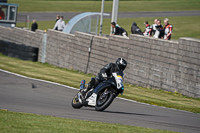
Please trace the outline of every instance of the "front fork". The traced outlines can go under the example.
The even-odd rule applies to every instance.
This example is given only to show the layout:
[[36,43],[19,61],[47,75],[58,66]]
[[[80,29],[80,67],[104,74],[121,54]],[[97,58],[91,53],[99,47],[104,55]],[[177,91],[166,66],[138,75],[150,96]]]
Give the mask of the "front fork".
[[114,98],[116,98],[119,94],[115,89],[113,92]]

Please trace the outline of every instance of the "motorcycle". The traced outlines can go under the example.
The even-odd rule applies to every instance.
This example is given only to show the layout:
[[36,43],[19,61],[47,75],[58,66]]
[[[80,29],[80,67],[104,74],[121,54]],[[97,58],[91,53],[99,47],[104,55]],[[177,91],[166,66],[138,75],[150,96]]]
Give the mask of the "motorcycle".
[[80,90],[74,97],[72,100],[72,107],[76,109],[79,109],[84,106],[89,107],[94,107],[96,111],[102,111],[106,109],[121,92],[121,96],[122,95],[124,90],[123,79],[124,75],[123,72],[120,72],[116,73],[112,73],[112,76],[106,80],[104,80],[87,92],[85,96],[82,95],[81,92],[82,89],[86,89],[85,84],[85,80],[83,80],[81,81]]

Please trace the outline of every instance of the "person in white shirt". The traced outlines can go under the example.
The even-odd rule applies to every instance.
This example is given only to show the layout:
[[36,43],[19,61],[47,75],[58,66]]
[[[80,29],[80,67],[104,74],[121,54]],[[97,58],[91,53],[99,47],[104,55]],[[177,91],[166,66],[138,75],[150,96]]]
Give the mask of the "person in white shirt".
[[155,38],[159,38],[163,39],[164,33],[163,26],[161,24],[161,20],[158,19],[157,21],[157,25],[156,26],[155,25],[156,29],[155,33],[153,37]]
[[65,21],[63,21],[63,16],[60,17],[60,18],[56,23],[53,29],[55,30],[57,27],[58,31],[63,31],[63,30],[65,26]]
[[152,26],[152,34],[154,37],[155,33],[157,24],[157,20],[159,19],[155,19],[154,22],[154,24]]

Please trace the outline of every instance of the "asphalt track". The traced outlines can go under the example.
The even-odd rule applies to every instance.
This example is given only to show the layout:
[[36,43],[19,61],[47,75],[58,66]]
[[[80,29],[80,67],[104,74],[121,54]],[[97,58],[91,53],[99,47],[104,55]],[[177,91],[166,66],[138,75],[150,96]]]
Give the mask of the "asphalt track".
[[[164,12],[119,12],[118,14],[118,18],[131,18],[148,17],[161,17],[178,16],[200,16],[200,11],[164,11],[166,12],[162,11]],[[26,16],[29,15],[29,20],[32,21],[34,19],[38,20],[36,21],[40,21],[55,20],[56,19],[56,15],[60,15],[65,17],[63,18],[69,20],[72,18],[77,15],[81,13],[82,12],[18,12],[17,18],[18,22],[25,22],[26,20]],[[110,17],[112,16],[108,17],[104,17],[107,18],[112,18]],[[111,15],[111,12],[110,14]]]
[[77,91],[75,89],[61,85],[54,84],[42,81],[34,80],[30,78],[26,78],[18,76],[5,72],[0,69],[0,109],[7,109],[10,111],[32,113],[45,115],[49,115],[59,117],[64,117],[76,119],[95,121],[111,123],[118,123],[126,125],[138,126],[179,132],[192,133],[200,133],[200,115],[194,113],[166,108],[149,105],[121,99],[116,98],[109,108],[102,112],[96,112],[93,108],[89,108],[84,107],[80,109],[73,109],[71,106],[71,100]]

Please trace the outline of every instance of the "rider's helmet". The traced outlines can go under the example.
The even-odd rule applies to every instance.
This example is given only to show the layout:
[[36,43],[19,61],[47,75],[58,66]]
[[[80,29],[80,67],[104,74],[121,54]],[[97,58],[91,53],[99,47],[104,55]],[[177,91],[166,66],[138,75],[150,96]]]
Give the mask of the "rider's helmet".
[[118,58],[116,61],[116,66],[117,64],[118,69],[122,71],[126,68],[127,64],[126,60],[122,58]]

